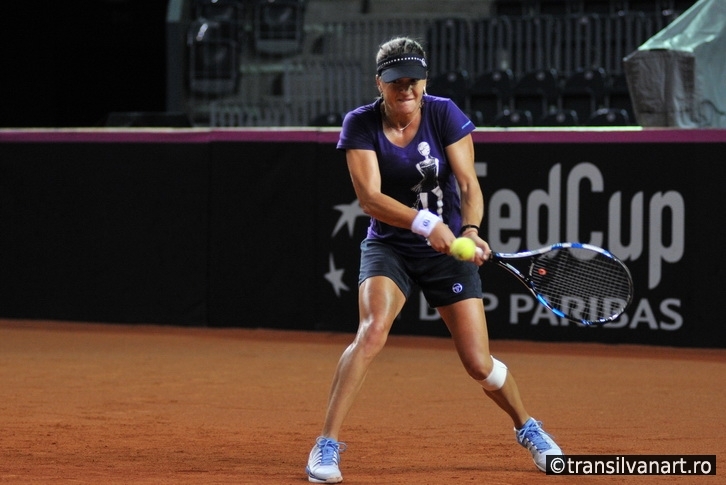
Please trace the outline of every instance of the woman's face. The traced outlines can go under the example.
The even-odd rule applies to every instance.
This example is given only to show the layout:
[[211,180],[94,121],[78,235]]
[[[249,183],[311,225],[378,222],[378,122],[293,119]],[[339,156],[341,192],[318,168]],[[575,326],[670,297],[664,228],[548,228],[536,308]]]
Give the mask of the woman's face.
[[386,107],[387,112],[391,115],[401,115],[410,114],[420,107],[426,84],[426,79],[400,78],[388,83],[377,77],[377,82]]

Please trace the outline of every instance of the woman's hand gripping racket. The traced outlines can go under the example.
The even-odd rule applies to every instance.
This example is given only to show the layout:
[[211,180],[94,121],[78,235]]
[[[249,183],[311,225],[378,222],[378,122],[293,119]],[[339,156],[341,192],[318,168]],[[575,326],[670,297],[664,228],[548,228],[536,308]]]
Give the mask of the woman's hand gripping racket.
[[596,246],[578,243],[560,243],[536,250],[516,253],[499,253],[493,252],[490,259],[513,274],[531,291],[538,301],[558,316],[583,325],[603,324],[613,321],[623,313],[631,302],[633,295],[633,280],[626,265],[609,252]]

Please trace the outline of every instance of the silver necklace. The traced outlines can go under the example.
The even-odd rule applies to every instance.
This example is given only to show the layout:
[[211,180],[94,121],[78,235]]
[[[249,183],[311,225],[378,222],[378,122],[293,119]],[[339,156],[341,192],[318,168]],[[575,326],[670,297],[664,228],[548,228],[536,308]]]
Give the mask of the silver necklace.
[[390,123],[390,121],[388,122],[390,127],[402,133],[407,128],[412,124],[415,119],[414,117],[407,125],[406,124],[403,128],[399,128]]
[[386,122],[386,123],[389,127],[402,133],[415,121],[415,114],[411,121],[406,125],[402,128],[399,128],[393,125],[384,109],[384,118]]

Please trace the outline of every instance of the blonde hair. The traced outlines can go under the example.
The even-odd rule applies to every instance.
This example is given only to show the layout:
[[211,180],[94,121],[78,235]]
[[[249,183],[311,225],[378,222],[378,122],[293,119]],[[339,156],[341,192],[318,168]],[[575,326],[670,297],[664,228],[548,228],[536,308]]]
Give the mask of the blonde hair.
[[417,41],[408,37],[396,37],[380,45],[376,58],[376,63],[380,63],[384,58],[405,54],[413,54],[425,58],[425,52],[421,44]]

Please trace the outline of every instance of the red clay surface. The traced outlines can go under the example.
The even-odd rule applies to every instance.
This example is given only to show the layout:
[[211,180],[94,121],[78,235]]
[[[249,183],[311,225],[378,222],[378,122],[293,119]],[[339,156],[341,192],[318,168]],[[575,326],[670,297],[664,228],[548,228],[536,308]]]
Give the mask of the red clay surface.
[[[304,468],[309,450],[320,429],[330,381],[339,356],[352,335],[247,329],[215,329],[0,320],[0,483],[163,484],[307,484]],[[341,437],[349,449],[341,455],[345,484],[566,484],[599,483],[640,484],[682,483],[705,484],[725,483],[726,435],[726,349],[679,349],[658,347],[492,341],[492,350],[515,374],[528,409],[552,433],[567,454],[715,454],[718,458],[718,476],[554,476],[537,472],[527,452],[515,443],[510,421],[466,375],[448,339],[393,336],[373,366]]]

